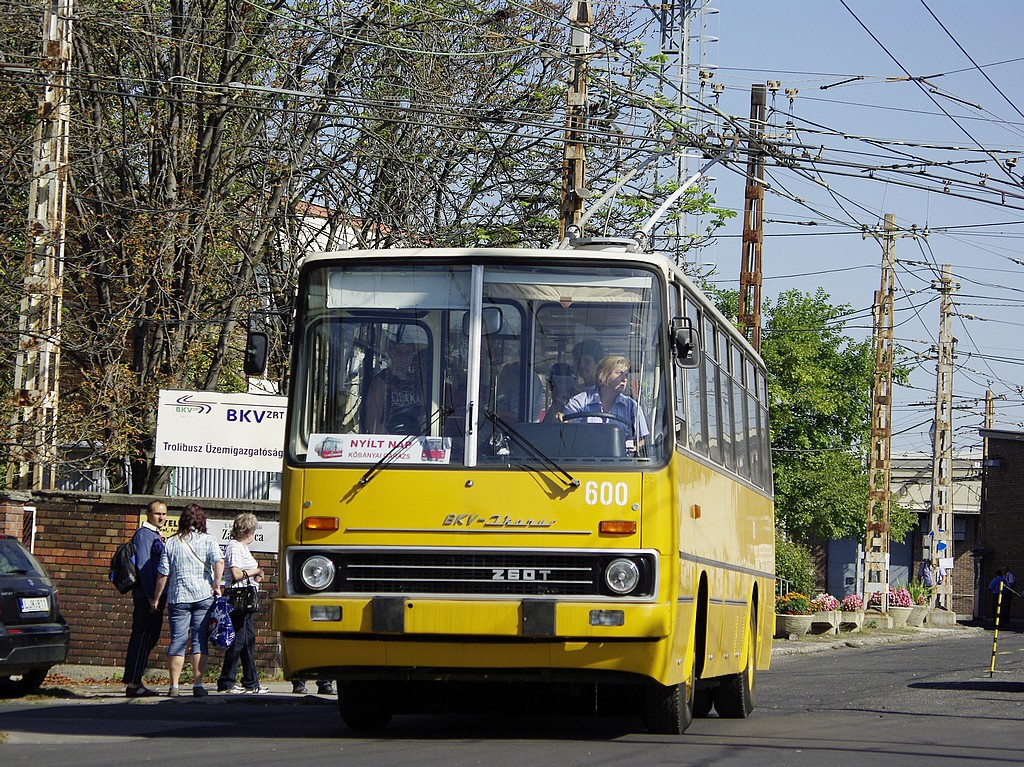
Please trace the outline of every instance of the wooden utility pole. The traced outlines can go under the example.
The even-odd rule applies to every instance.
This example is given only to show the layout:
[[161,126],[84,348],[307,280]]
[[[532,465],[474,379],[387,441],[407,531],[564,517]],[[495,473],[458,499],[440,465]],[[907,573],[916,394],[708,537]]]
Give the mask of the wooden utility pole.
[[751,343],[755,351],[760,351],[761,335],[763,213],[764,185],[764,163],[763,140],[766,115],[766,85],[754,84],[751,89],[750,126],[747,147],[748,159],[747,164],[742,246],[743,250],[740,275],[740,287],[738,303],[738,320],[741,331]]
[[[930,525],[929,534],[924,539],[923,557],[932,563],[934,573],[938,573],[943,560],[953,560],[953,501],[952,497],[953,437],[952,415],[954,340],[952,333],[952,293],[958,286],[951,280],[951,265],[943,265],[940,279],[932,284],[940,292],[940,327],[937,351],[936,397],[933,430],[933,460]],[[952,611],[952,575],[946,567],[947,575],[935,586],[936,606]]]
[[875,364],[872,399],[869,465],[869,487],[865,544],[864,598],[866,604],[872,592],[882,592],[882,613],[887,612],[888,604],[890,547],[889,530],[891,464],[891,437],[892,380],[894,345],[894,267],[895,215],[885,214],[882,238],[882,268],[880,289],[875,293],[874,308],[874,322]]
[[65,240],[65,216],[68,172],[69,92],[72,43],[73,0],[52,0],[44,15],[43,46],[40,67],[45,81],[39,103],[33,149],[33,163],[29,202],[27,247],[24,268],[23,293],[19,317],[19,343],[16,355],[14,377],[15,412],[12,417],[10,461],[8,471],[8,486],[21,489],[40,489],[54,487],[57,460],[56,427],[58,404],[62,294],[62,270]]
[[584,199],[590,195],[585,185],[585,152],[587,119],[587,71],[590,52],[590,29],[593,19],[590,0],[571,0],[569,9],[570,35],[570,48],[568,57],[570,68],[570,75],[567,94],[566,124],[559,226],[559,241],[563,241],[569,228],[577,225],[583,212]]

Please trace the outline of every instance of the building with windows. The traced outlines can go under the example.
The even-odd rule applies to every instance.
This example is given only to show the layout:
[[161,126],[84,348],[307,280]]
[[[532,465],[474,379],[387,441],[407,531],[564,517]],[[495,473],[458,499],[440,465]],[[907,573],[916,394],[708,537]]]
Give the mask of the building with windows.
[[[954,579],[953,608],[961,620],[976,617],[975,606],[979,574],[976,570],[976,551],[980,537],[981,493],[983,460],[980,453],[964,452],[953,460],[953,500],[954,522],[953,539],[955,567],[950,576]],[[931,507],[932,455],[922,453],[895,454],[892,459],[890,488],[893,502],[909,508],[918,514],[919,524],[903,541],[890,540],[890,583],[895,587],[906,585],[919,572],[923,536],[929,533]],[[841,539],[827,542],[826,572],[827,591],[841,598],[849,593],[863,594],[863,539]]]
[[[1004,572],[1008,569],[1016,575],[1016,592],[1021,592],[1024,570],[1024,528],[1022,512],[1024,493],[1024,431],[984,429],[979,431],[986,444],[982,486],[979,542],[976,553],[978,580],[976,592],[975,617],[992,619],[992,602],[988,587],[997,570]],[[1011,620],[1024,618],[1024,600],[1014,596],[1009,602],[1008,614],[1001,616]]]

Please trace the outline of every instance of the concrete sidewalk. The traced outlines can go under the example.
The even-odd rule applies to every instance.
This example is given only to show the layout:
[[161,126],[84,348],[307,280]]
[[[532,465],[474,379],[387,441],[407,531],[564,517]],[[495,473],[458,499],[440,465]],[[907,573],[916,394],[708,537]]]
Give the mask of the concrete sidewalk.
[[[52,668],[43,685],[43,690],[56,688],[65,689],[77,695],[89,697],[125,697],[125,686],[119,679],[123,670],[119,667],[63,664]],[[293,700],[309,697],[332,702],[337,696],[318,693],[315,681],[306,682],[307,693],[303,695],[292,693],[292,681],[262,679],[261,684],[269,689],[268,693],[259,695],[219,693],[216,689],[216,682],[206,682],[204,686],[209,694],[200,699],[207,700],[215,699],[250,700],[283,696]],[[150,669],[146,676],[146,686],[160,693],[160,697],[166,697],[168,682],[166,675],[162,674],[160,669]],[[192,685],[191,681],[181,683],[178,700],[197,700],[192,691]],[[160,699],[153,697],[133,700],[155,700]]]
[[894,630],[883,630],[832,635],[807,635],[790,640],[782,639],[774,639],[772,657],[798,654],[812,653],[845,648],[861,648],[894,643],[919,643],[950,638],[952,636],[965,636],[986,633],[984,628],[958,624],[950,627],[922,628],[909,628]]

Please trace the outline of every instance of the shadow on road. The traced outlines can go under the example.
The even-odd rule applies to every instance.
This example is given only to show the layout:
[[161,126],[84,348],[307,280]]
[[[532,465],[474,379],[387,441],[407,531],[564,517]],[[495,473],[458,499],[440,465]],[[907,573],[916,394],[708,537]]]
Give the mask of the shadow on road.
[[1012,682],[995,679],[989,680],[980,680],[957,682],[924,682],[912,683],[907,686],[914,689],[960,691],[1000,692],[1011,693],[1024,693],[1024,682]]

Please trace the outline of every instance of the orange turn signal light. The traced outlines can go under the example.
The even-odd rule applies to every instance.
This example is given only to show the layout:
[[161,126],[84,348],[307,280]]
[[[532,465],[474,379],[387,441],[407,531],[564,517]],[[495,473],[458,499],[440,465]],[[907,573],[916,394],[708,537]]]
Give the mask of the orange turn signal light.
[[310,530],[333,531],[340,529],[340,519],[336,517],[307,517],[303,523],[304,528]]
[[599,522],[599,533],[609,535],[631,535],[637,533],[637,522],[625,520],[603,520]]

